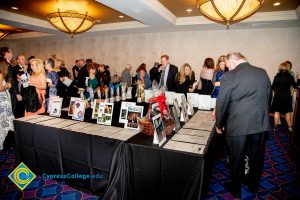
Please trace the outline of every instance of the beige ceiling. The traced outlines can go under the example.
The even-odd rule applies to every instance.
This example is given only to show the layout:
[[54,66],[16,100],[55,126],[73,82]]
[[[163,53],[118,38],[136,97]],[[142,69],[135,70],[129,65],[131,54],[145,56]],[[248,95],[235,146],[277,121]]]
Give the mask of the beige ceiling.
[[[19,14],[44,20],[46,20],[46,15],[51,12],[56,12],[58,7],[61,11],[70,10],[74,10],[79,11],[85,14],[86,11],[88,11],[88,15],[98,20],[98,24],[112,23],[119,22],[132,21],[133,19],[117,11],[99,3],[93,0],[1,0],[0,9]],[[14,11],[11,7],[18,7],[19,9]],[[124,18],[119,18],[120,14],[124,16]]]
[[[177,17],[178,17],[198,16],[202,14],[197,10],[196,5],[196,0],[158,0]],[[265,0],[265,2],[258,12],[266,12],[277,11],[290,10],[294,10],[300,5],[300,1],[298,0]],[[276,7],[272,4],[276,2],[281,2],[281,5]],[[192,9],[192,13],[187,13],[186,10],[188,9]]]
[[7,25],[1,24],[0,25],[0,31],[8,31],[10,33],[19,33],[30,32],[30,30],[19,28]]

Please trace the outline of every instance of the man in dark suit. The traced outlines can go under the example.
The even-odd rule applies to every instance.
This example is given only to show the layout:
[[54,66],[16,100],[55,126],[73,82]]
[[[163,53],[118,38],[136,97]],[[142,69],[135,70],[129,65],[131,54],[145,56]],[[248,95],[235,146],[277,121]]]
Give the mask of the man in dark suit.
[[84,59],[80,59],[78,63],[79,65],[79,71],[77,79],[75,83],[75,85],[79,88],[85,88],[87,87],[85,81],[86,83],[86,77],[89,77],[89,72],[88,74],[87,66]]
[[22,101],[22,97],[18,89],[18,85],[16,83],[18,82],[14,67],[13,66],[11,62],[12,60],[13,55],[11,49],[7,47],[2,47],[0,50],[0,54],[2,58],[6,59],[8,66],[8,72],[9,80],[12,86],[9,90],[9,91],[11,98],[12,110],[15,116],[16,112],[15,114],[17,103],[18,101]]
[[[16,56],[17,64],[14,68],[14,72],[15,72],[14,76],[16,77],[15,80],[15,85],[19,86],[18,87],[18,90],[23,98],[23,87],[21,81],[21,77],[24,73],[26,77],[29,78],[29,73],[25,61],[26,63],[26,59],[25,56],[21,54],[21,55]],[[22,100],[23,101],[18,101],[17,104],[15,114],[15,118],[24,117],[25,109],[24,101]]]
[[176,75],[178,72],[178,68],[174,65],[170,64],[169,60],[169,56],[168,55],[165,55],[161,56],[161,62],[162,66],[160,67],[159,71],[161,71],[160,81],[159,85],[161,86],[159,87],[166,86],[168,91],[174,91],[174,84]]
[[73,81],[76,82],[80,68],[79,70],[79,60],[77,60],[76,59],[75,64],[72,69],[73,77]]
[[225,73],[222,77],[220,89],[216,105],[216,130],[220,135],[225,128],[226,130],[226,140],[229,147],[229,158],[231,182],[225,183],[225,187],[234,197],[241,198],[241,184],[244,177],[245,168],[244,160],[246,152],[249,157],[249,171],[247,184],[250,191],[257,192],[259,188],[260,178],[263,172],[265,139],[266,133],[269,129],[269,108],[268,104],[270,95],[271,88],[270,80],[265,70],[257,67],[252,66],[248,63],[243,55],[239,53],[229,53],[227,57],[226,65],[230,68],[230,71]]

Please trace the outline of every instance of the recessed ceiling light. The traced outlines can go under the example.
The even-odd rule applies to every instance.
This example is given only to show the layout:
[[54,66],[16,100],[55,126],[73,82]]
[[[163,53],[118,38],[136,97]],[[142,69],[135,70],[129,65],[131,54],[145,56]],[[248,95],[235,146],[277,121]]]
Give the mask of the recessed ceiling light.
[[192,9],[187,9],[186,12],[191,13],[192,11]]
[[16,31],[21,32],[22,30],[21,29],[17,29]]
[[122,15],[120,15],[119,18],[124,18],[124,16]]
[[16,10],[20,9],[17,7],[11,7],[11,9]]
[[275,2],[273,5],[273,6],[277,6],[281,5],[281,2]]

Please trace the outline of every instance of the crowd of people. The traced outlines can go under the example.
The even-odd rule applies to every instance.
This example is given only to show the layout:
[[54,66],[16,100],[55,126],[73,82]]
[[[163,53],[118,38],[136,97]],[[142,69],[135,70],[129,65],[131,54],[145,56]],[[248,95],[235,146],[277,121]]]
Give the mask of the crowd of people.
[[[226,187],[233,195],[239,197],[243,170],[243,160],[246,153],[249,157],[250,171],[248,175],[248,186],[254,191],[258,190],[259,180],[262,173],[263,152],[265,135],[269,128],[269,106],[274,114],[275,132],[281,123],[279,114],[284,114],[289,130],[292,131],[293,95],[295,89],[300,83],[300,72],[296,77],[292,69],[292,64],[289,60],[281,63],[272,84],[265,70],[250,65],[245,56],[239,53],[231,53],[218,57],[216,64],[212,58],[206,58],[200,72],[200,77],[197,81],[195,73],[189,63],[184,63],[180,68],[170,63],[169,55],[161,55],[161,63],[156,62],[148,74],[146,64],[142,63],[136,70],[135,80],[139,80],[143,84],[145,89],[151,88],[154,82],[169,91],[186,94],[191,92],[207,95],[217,99],[216,107],[213,113],[216,123],[216,132],[220,134],[225,133],[229,154],[231,181]],[[72,69],[72,77],[62,61],[61,66],[56,67],[54,59],[50,58],[43,61],[32,56],[27,59],[28,64],[24,55],[18,55],[14,65],[12,49],[3,46],[0,51],[0,149],[3,149],[3,143],[9,132],[13,131],[13,120],[20,117],[47,112],[50,97],[57,95],[64,98],[78,96],[78,88],[92,88],[95,93],[111,83],[113,78],[110,73],[109,66],[94,62],[90,59],[80,59],[75,61],[75,65]],[[133,85],[132,78],[132,65],[127,64],[119,80],[129,86]]]

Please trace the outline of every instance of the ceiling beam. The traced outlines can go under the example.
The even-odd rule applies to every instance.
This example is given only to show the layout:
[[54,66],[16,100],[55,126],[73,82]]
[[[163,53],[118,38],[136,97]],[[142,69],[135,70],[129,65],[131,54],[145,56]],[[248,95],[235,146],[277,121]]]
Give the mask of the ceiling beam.
[[98,2],[118,11],[142,23],[151,27],[167,27],[174,26],[176,23],[176,16],[172,13],[159,2],[160,1],[154,0],[95,0]]
[[0,16],[0,23],[16,27],[24,29],[47,33],[52,33],[56,34],[61,32],[59,31],[52,26],[48,21],[30,17],[9,12],[2,10],[1,9]]

